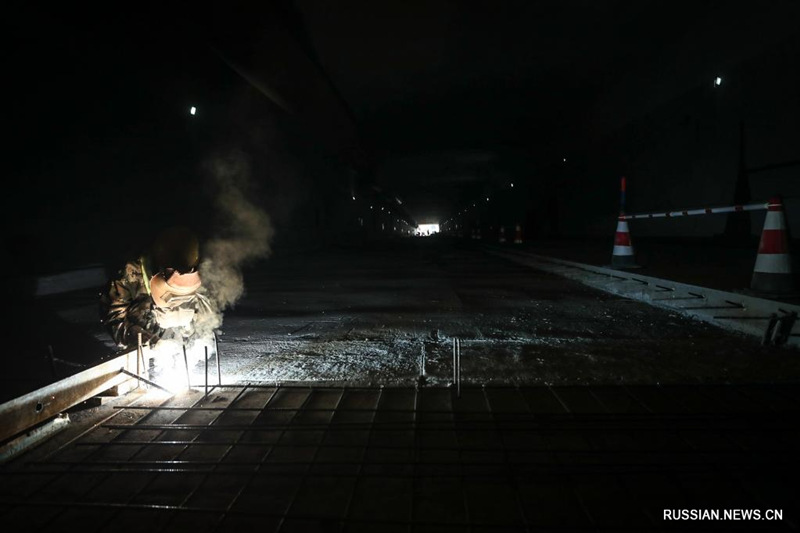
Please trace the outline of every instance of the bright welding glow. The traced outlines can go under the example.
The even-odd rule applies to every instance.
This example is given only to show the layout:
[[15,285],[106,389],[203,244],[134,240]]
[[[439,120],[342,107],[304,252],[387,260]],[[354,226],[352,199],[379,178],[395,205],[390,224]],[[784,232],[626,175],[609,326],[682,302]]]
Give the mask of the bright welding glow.
[[193,105],[190,109],[190,113],[191,115],[195,115],[196,113],[196,107],[194,106]]
[[183,361],[182,345],[169,340],[161,340],[151,349],[150,379],[159,385],[175,393],[186,391],[189,387],[187,380],[186,366]]
[[186,345],[185,358],[184,356],[184,344],[170,339],[161,339],[151,350],[149,379],[172,393],[179,393],[187,391],[190,387],[190,382],[195,386],[204,380],[204,369],[203,363],[206,352],[206,344],[200,341],[190,343]]

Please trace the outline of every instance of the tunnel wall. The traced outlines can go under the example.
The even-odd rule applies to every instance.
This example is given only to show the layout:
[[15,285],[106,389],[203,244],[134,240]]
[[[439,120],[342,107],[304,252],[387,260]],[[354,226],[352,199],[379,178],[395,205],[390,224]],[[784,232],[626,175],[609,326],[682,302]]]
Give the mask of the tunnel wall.
[[[733,59],[650,108],[642,107],[638,114],[616,117],[604,125],[600,119],[588,133],[586,147],[581,155],[566,163],[558,175],[559,226],[566,235],[613,235],[619,208],[619,180],[624,174],[628,184],[626,209],[628,213],[663,211],[697,207],[733,205],[737,203],[735,191],[743,160],[750,202],[763,202],[778,193],[784,197],[788,223],[793,234],[800,232],[800,101],[796,88],[800,85],[800,40],[796,33],[748,56]],[[637,235],[707,237],[725,232],[726,214],[630,222]],[[760,235],[764,212],[750,214],[752,235]],[[627,92],[629,98],[648,98],[648,83],[638,83],[641,95],[632,90]],[[715,71],[723,78],[720,86],[714,87]],[[613,116],[613,108],[605,108],[605,117]],[[786,161],[794,164],[780,167]]]

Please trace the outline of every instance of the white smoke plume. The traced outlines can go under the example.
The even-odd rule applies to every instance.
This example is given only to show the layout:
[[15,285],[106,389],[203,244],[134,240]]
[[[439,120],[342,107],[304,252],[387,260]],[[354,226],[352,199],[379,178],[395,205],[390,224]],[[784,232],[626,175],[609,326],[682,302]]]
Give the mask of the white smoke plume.
[[206,165],[216,210],[215,233],[203,246],[201,252],[202,257],[199,269],[204,288],[203,292],[208,298],[213,312],[207,318],[195,323],[195,330],[199,337],[221,327],[223,311],[233,306],[241,298],[245,291],[242,268],[253,261],[267,257],[270,253],[274,229],[269,215],[253,201],[255,197],[248,160],[241,152],[232,152],[226,155],[213,158]]

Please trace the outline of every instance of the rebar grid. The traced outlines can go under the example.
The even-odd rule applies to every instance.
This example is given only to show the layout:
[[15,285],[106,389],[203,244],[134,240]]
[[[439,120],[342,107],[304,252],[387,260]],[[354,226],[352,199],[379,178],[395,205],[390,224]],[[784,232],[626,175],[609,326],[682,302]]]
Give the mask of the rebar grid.
[[[422,388],[275,387],[246,385],[227,392],[233,395],[225,407],[214,406],[215,393],[184,407],[163,404],[119,409],[109,420],[119,420],[120,412],[138,416],[132,423],[103,423],[39,461],[26,463],[26,470],[0,471],[9,481],[33,473],[55,477],[23,498],[12,498],[6,508],[57,509],[41,527],[58,528],[68,510],[104,510],[106,519],[91,526],[112,528],[125,511],[149,512],[163,518],[152,526],[153,532],[178,529],[194,516],[201,517],[206,530],[218,531],[271,519],[277,532],[303,521],[325,521],[343,531],[352,526],[399,526],[410,532],[419,527],[493,528],[524,531],[557,526],[531,504],[529,491],[545,476],[567,491],[582,517],[574,529],[607,527],[582,487],[594,487],[606,480],[628,498],[649,528],[660,520],[637,493],[641,476],[670,483],[686,502],[697,498],[686,480],[698,475],[764,502],[764,508],[775,505],[746,482],[778,464],[796,470],[797,430],[785,424],[788,414],[797,411],[797,398],[785,391],[765,397],[754,388],[749,396],[739,389],[727,389],[748,401],[758,399],[781,412],[765,417],[764,409],[720,414],[726,403],[709,388],[694,397],[664,394],[658,387],[633,390],[617,387],[635,411],[631,415],[615,413],[601,387],[584,389],[590,412],[575,411],[574,392],[546,387],[465,387],[460,398],[454,389]],[[419,515],[419,493],[449,479],[458,484],[462,511],[434,517]],[[320,512],[318,507],[298,508],[300,495],[331,479],[348,486],[347,503],[336,517]],[[408,488],[401,501],[406,510],[396,516],[366,516],[355,512],[371,502],[386,505],[386,501],[366,490],[383,479]],[[136,479],[140,475],[152,476],[126,499],[106,503],[89,498],[109,479]],[[175,503],[149,504],[138,498],[154,488],[158,479],[193,476]],[[498,516],[470,499],[470,486],[484,492],[495,485],[509,498],[501,500],[518,519]],[[237,492],[230,500],[197,505],[194,497],[216,485],[218,479],[234,484]],[[281,480],[290,489],[278,499],[285,504],[275,509],[258,507],[252,499],[276,496],[259,490]],[[70,496],[53,495],[47,491],[58,480],[80,482],[83,475],[99,476]],[[647,443],[669,436],[666,445],[630,448],[609,446],[606,439],[626,439],[628,434]],[[247,391],[270,391],[261,408],[239,405]],[[233,450],[265,450],[257,461],[232,458]],[[769,439],[769,453],[743,444],[755,437]],[[314,406],[312,399],[338,393],[332,407]],[[171,423],[147,423],[172,411],[181,412]],[[709,412],[694,412],[690,402],[710,400]],[[195,453],[202,457],[216,445],[225,450],[211,459],[193,459]],[[180,424],[196,415],[210,418],[206,424]],[[362,404],[352,407],[342,399],[359,393]],[[275,400],[280,392],[296,403],[288,407]],[[394,433],[410,437],[409,443],[387,441]],[[147,455],[161,456],[174,448],[182,449],[167,459],[149,459]],[[321,457],[322,451],[339,453],[335,461]],[[704,439],[719,439],[718,447],[703,446]],[[636,525],[617,524],[612,530],[636,529]],[[103,432],[111,432],[112,438],[91,442]],[[62,454],[78,453],[77,460],[62,460]],[[136,438],[136,433],[153,431],[149,439]],[[396,402],[410,402],[412,408],[398,408]],[[406,459],[386,460],[397,452]],[[251,424],[242,424],[238,417],[252,418]],[[312,423],[300,418],[319,417]],[[220,423],[224,415],[231,423]]]
[[[168,472],[152,472],[157,475],[151,477],[151,479],[137,490],[132,493],[125,504],[128,505],[134,503],[136,499],[140,497],[150,487],[158,480],[160,475],[171,473],[167,471]],[[230,404],[235,404],[238,400],[244,396],[248,389],[245,387],[240,390],[230,402]],[[101,527],[100,530],[112,524],[117,518],[118,514],[114,513]],[[176,421],[187,416],[194,411],[188,409],[176,419]],[[218,413],[208,424],[212,424],[220,418],[225,411]],[[156,435],[151,440],[155,440],[162,436],[170,428],[166,428]],[[137,430],[141,429],[138,422],[127,428],[118,428],[123,430],[132,428]],[[145,452],[144,451],[148,448],[144,447],[135,453],[133,457]],[[198,397],[193,406],[205,399],[205,397]],[[177,455],[179,456],[184,453],[190,448],[187,446]],[[202,433],[198,432],[196,436],[190,442],[194,442]],[[107,448],[110,444],[106,442],[103,448]],[[94,488],[97,489],[101,484],[97,484]],[[152,410],[146,417],[153,414]],[[124,435],[125,433],[121,431],[120,435]]]
[[[35,497],[40,493],[44,491],[50,486],[56,483],[72,472],[71,470],[59,470],[53,473],[54,478],[47,484],[41,486],[28,495],[28,498]],[[90,434],[95,430],[97,426],[91,428],[80,433],[76,438],[53,451],[47,454],[43,460],[44,461],[51,457],[60,453],[76,440],[84,437]],[[60,515],[67,510],[68,505],[60,505],[55,502],[48,504],[46,498],[41,505],[55,507],[60,510],[50,517],[48,522],[52,523]],[[104,422],[120,415],[122,411],[118,411],[105,418]],[[84,488],[83,495],[91,491],[91,488]],[[108,472],[106,477],[110,476],[113,472]],[[47,525],[46,523],[42,525],[43,529]]]
[[[284,525],[287,517],[292,512],[298,497],[305,485],[310,475],[312,465],[317,464],[317,457],[322,446],[317,445],[311,459],[307,464],[301,475],[301,479],[298,483],[289,505],[286,509],[281,518],[276,531],[280,531]],[[336,405],[331,413],[331,419],[333,414],[344,396],[344,390],[339,395],[336,401]],[[323,430],[320,441],[323,442],[329,433],[330,424]],[[309,400],[311,396],[309,393]]]
[[[271,447],[262,457],[258,463],[246,477],[241,487],[236,493],[225,508],[224,512],[213,528],[215,532],[231,513],[243,494],[253,482],[257,475],[273,452],[275,448]],[[303,407],[309,401],[312,396],[310,391],[302,402]],[[285,434],[287,428],[285,426],[281,431],[278,440],[280,440]],[[296,410],[289,421],[291,423],[300,411]],[[280,519],[283,520],[286,514],[285,511],[279,514]]]
[[[208,480],[210,476],[229,455],[234,448],[241,440],[245,432],[240,433],[213,465],[211,470],[207,472],[204,478],[197,484],[195,488],[188,493],[178,507],[186,507],[196,493]],[[244,396],[247,387],[244,387],[237,397],[229,403],[234,406],[238,400]],[[279,390],[276,389],[263,404],[267,407]],[[167,530],[172,520],[167,520],[161,531]],[[206,383],[205,393],[203,399],[207,401],[208,395],[208,389]],[[207,377],[207,357],[206,355],[206,379]],[[199,432],[198,437],[202,434]],[[187,446],[186,451],[190,448]],[[224,413],[229,411],[222,411]],[[215,421],[220,419],[218,417]]]

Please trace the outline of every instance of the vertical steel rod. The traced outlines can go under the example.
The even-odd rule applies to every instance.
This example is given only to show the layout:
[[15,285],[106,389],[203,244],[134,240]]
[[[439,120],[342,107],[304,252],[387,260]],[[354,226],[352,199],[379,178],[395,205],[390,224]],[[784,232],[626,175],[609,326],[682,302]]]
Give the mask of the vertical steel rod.
[[208,346],[206,345],[204,346],[205,354],[204,362],[205,370],[205,395],[207,398],[208,392]]
[[456,350],[456,346],[457,338],[453,338],[453,384],[455,385],[457,381],[457,369]]
[[461,346],[460,339],[457,339],[457,354],[458,372],[457,391],[457,395],[460,399],[461,395]]
[[[141,332],[138,332],[137,337],[137,375],[142,376],[145,369],[142,342],[142,336]],[[137,388],[141,382],[142,381],[137,381]]]
[[214,333],[215,353],[216,362],[218,378],[218,386],[222,386],[221,376],[220,359],[218,344],[216,333]]
[[187,352],[185,342],[183,345],[183,353],[185,365],[187,382],[187,388],[191,388],[191,384],[189,370]]

